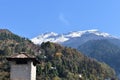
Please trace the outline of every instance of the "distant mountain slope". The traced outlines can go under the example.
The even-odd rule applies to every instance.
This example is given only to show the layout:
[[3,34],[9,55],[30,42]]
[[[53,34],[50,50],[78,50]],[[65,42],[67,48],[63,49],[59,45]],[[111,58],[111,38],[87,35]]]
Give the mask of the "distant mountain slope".
[[78,49],[80,51],[86,55],[90,57],[94,58],[100,61],[104,62],[108,64],[115,69],[117,73],[120,73],[120,64],[119,66],[120,62],[120,47],[111,42],[112,41],[106,40],[90,40],[92,41],[87,41],[87,42],[79,46]]

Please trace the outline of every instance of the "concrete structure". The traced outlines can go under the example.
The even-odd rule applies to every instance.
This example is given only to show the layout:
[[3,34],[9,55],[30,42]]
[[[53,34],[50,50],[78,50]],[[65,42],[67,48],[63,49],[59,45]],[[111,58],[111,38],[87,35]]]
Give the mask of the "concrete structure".
[[10,80],[36,80],[36,63],[38,62],[34,56],[31,56],[25,53],[21,53],[19,54],[15,54],[9,57],[7,57],[7,60],[10,61],[11,68],[10,71]]

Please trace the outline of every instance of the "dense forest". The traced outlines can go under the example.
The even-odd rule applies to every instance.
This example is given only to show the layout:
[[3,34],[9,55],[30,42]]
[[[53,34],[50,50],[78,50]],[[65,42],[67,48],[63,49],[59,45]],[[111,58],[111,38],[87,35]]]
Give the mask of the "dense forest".
[[40,64],[37,64],[37,80],[104,80],[106,79],[117,80],[116,77],[114,70],[104,63],[99,62],[86,56],[79,52],[75,49],[70,48],[61,46],[61,45],[49,42],[43,43],[39,46],[40,45],[35,45],[28,39],[20,37],[19,36],[12,33],[8,30],[2,30],[4,29],[0,30],[0,80],[9,80],[10,74],[10,66],[7,60],[6,61],[6,57],[16,53],[22,52],[26,52],[29,54],[35,55],[36,57],[40,62]]

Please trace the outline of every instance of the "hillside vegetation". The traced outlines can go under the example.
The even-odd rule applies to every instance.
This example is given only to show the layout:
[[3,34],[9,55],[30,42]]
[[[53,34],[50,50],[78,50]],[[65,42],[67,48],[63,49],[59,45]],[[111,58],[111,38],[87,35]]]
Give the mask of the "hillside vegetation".
[[43,63],[39,64],[38,68],[38,72],[40,77],[37,77],[41,79],[47,78],[48,80],[52,78],[56,78],[54,77],[60,78],[56,80],[58,80],[62,79],[63,80],[78,80],[80,79],[79,75],[83,75],[82,76],[81,80],[102,80],[106,79],[111,78],[113,77],[114,79],[113,75],[115,75],[114,71],[107,65],[105,63],[101,63],[93,59],[91,59],[83,55],[75,49],[73,49],[61,46],[60,45],[48,42],[46,43],[42,43],[41,45],[41,49],[42,53],[39,55],[38,56],[39,60],[43,61],[41,62]]
[[111,79],[115,80],[116,78],[114,70],[104,63],[102,63],[83,55],[83,54],[79,52],[75,49],[64,47],[58,44],[52,43],[50,42],[42,43],[41,46],[34,45],[31,41],[25,38],[20,37],[14,34],[7,30],[0,30],[0,80],[9,80],[10,71],[10,67],[8,63],[5,58],[6,58],[6,56],[21,52],[27,52],[27,53],[35,55],[37,58],[41,63],[39,64],[37,64],[37,80],[98,80]]
[[120,51],[120,47],[112,43],[107,40],[93,40],[89,41],[84,44],[80,46],[79,47],[78,49],[86,55],[90,57],[94,58],[98,60],[106,63],[115,69],[117,73],[120,73],[120,68],[119,70],[120,64],[119,66],[120,60],[119,61]]

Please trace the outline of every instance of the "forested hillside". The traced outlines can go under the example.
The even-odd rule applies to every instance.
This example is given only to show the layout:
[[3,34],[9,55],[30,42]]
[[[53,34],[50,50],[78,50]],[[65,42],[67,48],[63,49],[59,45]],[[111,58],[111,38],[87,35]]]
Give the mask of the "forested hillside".
[[92,40],[90,41],[89,41],[84,44],[80,46],[79,45],[79,49],[78,47],[79,51],[83,52],[84,54],[90,57],[94,58],[98,60],[106,63],[115,69],[118,74],[120,73],[120,68],[119,70],[120,64],[119,66],[120,60],[119,61],[120,57],[119,59],[120,53],[120,47],[112,43],[108,40]]
[[10,71],[10,67],[8,63],[8,61],[6,61],[6,56],[21,52],[27,52],[27,53],[35,55],[36,57],[40,62],[41,63],[37,65],[37,80],[98,80],[111,79],[115,80],[116,78],[114,70],[104,63],[102,63],[83,55],[83,54],[79,52],[75,49],[64,47],[58,44],[52,43],[50,42],[42,43],[41,46],[34,45],[31,41],[25,38],[20,37],[14,34],[7,30],[0,30],[0,80],[9,80]]
[[102,80],[110,78],[112,78],[114,74],[114,72],[109,66],[104,63],[101,63],[93,59],[91,59],[85,56],[79,52],[75,49],[64,47],[57,44],[52,43],[48,42],[46,43],[42,43],[41,45],[41,49],[42,53],[39,55],[38,56],[39,60],[43,62],[42,63],[38,65],[38,71],[37,69],[38,75],[38,79],[44,79],[46,78],[52,80],[79,80],[80,78],[79,74],[80,75],[82,75],[82,76],[81,80]]
[[9,55],[13,53],[22,52],[27,52],[32,53],[32,54],[37,52],[39,48],[39,46],[33,44],[29,39],[20,37],[20,36],[14,34],[8,30],[4,29],[1,29],[0,32],[0,54]]

